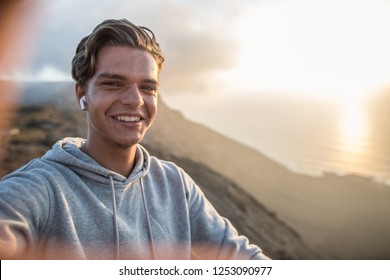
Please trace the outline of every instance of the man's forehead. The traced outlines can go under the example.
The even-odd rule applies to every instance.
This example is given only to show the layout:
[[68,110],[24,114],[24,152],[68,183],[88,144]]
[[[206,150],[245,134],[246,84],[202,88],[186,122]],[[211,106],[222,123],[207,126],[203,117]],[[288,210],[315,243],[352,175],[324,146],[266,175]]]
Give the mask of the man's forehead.
[[135,48],[124,46],[105,46],[98,51],[97,58],[97,64],[100,60],[104,60],[107,62],[114,63],[118,63],[120,62],[124,63],[132,61],[138,61],[144,64],[156,64],[158,67],[158,63],[151,53],[146,50]]
[[159,70],[158,65],[155,59],[151,54],[144,50],[143,50],[126,47],[105,47],[100,50],[97,57],[96,67],[96,71],[95,75],[101,75],[104,77],[108,77],[115,78],[116,74],[120,80],[121,76],[136,75],[147,76],[151,78],[158,78]]

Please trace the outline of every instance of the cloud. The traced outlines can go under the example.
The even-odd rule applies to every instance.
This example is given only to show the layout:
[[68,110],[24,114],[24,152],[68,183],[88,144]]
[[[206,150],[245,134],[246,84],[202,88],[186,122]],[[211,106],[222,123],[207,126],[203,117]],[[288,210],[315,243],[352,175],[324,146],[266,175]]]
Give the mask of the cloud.
[[234,66],[237,52],[237,45],[234,40],[234,23],[240,15],[240,6],[235,5],[233,1],[182,1],[176,0],[162,1],[158,0],[148,1],[100,1],[98,6],[95,1],[68,1],[62,0],[53,2],[44,7],[40,14],[44,18],[40,27],[37,48],[29,74],[23,74],[29,76],[37,76],[36,72],[49,65],[61,71],[70,73],[70,65],[76,46],[81,38],[90,33],[95,26],[103,20],[109,18],[127,18],[136,24],[146,26],[153,30],[166,56],[166,64],[162,76],[162,90],[166,94],[192,92],[205,92],[219,83],[215,75],[219,71]]
[[21,72],[16,71],[8,74],[0,74],[0,80],[5,80],[19,82],[71,82],[72,80],[71,75],[57,69],[50,65],[45,65],[37,71],[28,74]]
[[[152,22],[152,25],[156,24],[156,34],[166,56],[166,62],[165,69],[163,73],[163,90],[168,93],[184,93],[188,92],[209,93],[219,82],[215,74],[219,71],[232,67],[235,63],[238,49],[234,37],[229,34],[229,30],[233,33],[232,26],[234,19],[228,10],[222,10],[218,14],[217,18],[211,10],[216,7],[209,6],[208,15],[202,14],[202,10],[194,10],[194,6],[186,4],[181,6],[177,5],[169,7],[165,7],[164,14],[152,18],[157,18],[156,23]],[[157,11],[162,9],[162,7],[155,10]]]

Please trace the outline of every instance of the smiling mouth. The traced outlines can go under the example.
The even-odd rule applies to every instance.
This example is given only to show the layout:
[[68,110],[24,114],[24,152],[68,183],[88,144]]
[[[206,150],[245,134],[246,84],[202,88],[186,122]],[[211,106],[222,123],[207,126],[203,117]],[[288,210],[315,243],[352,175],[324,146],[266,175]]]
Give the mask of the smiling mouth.
[[112,117],[116,120],[123,122],[138,122],[142,119],[140,117],[136,116],[114,116],[116,117]]

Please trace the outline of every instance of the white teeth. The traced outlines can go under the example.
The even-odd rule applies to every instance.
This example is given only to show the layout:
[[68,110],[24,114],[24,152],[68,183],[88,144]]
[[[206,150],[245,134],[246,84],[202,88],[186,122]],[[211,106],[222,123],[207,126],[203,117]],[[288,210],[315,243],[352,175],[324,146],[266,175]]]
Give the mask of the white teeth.
[[140,121],[140,117],[132,116],[116,116],[115,119],[120,121],[129,122],[136,122]]

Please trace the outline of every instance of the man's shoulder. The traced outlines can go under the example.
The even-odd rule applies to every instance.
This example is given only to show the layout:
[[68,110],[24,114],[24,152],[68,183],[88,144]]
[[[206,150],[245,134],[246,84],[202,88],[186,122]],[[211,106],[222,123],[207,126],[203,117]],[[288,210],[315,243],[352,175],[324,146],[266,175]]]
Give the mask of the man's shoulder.
[[25,178],[31,180],[39,181],[46,180],[43,178],[46,178],[52,174],[53,174],[53,168],[48,164],[41,158],[36,158],[10,173],[2,178],[2,181],[7,180],[13,178]]
[[150,161],[149,175],[160,180],[162,179],[165,181],[171,182],[173,184],[178,184],[182,186],[192,187],[195,183],[189,174],[180,166],[176,163],[172,161],[161,159],[155,156],[151,156]]
[[178,166],[175,162],[167,160],[161,159],[155,156],[150,156],[150,170],[153,171],[158,171],[163,172],[174,173],[178,174],[184,172],[181,167]]

